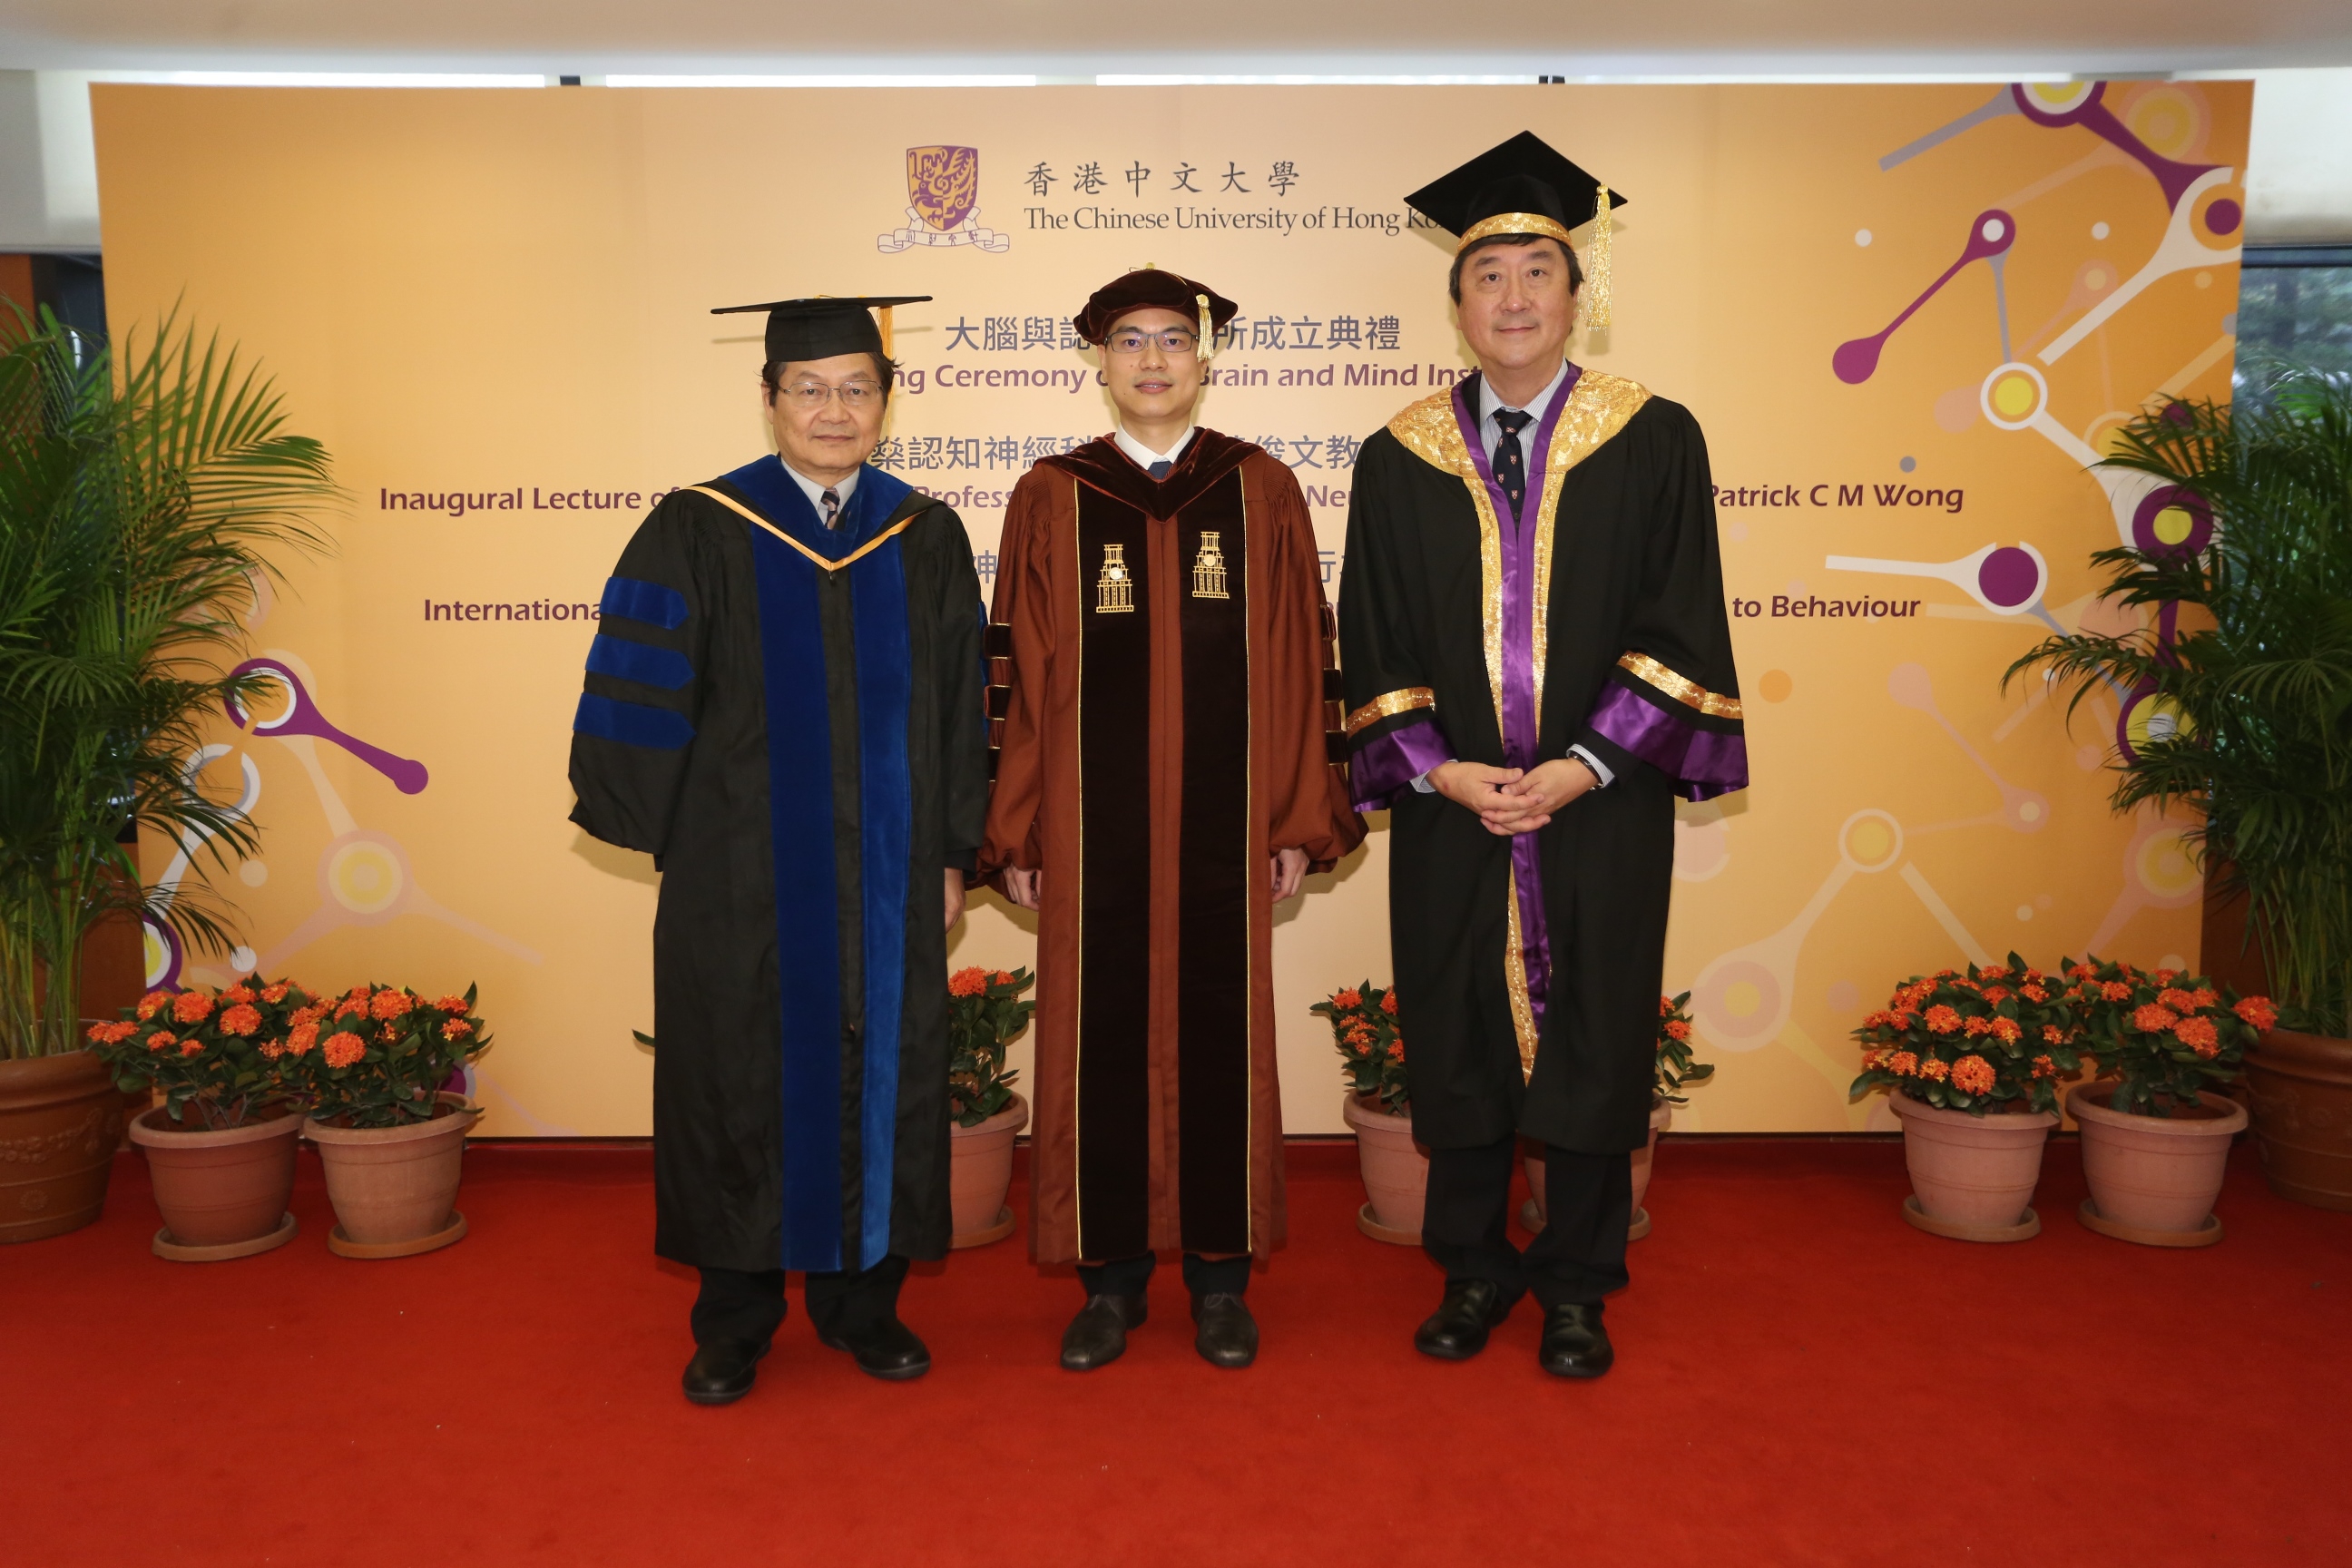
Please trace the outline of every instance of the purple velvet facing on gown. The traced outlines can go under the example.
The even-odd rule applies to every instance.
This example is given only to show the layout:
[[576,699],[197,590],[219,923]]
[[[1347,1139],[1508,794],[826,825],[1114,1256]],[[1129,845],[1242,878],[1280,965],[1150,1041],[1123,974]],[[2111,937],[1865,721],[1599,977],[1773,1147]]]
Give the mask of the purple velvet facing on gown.
[[1676,792],[1694,803],[1746,788],[1748,781],[1744,737],[1698,729],[1667,709],[1645,699],[1626,687],[1612,682],[1588,720],[1591,729],[1626,751],[1655,766],[1675,781]]
[[[1538,764],[1540,718],[1535,704],[1533,658],[1535,509],[1540,507],[1549,445],[1582,372],[1570,364],[1525,450],[1524,504],[1515,519],[1505,489],[1496,481],[1482,438],[1481,421],[1467,395],[1468,381],[1456,384],[1452,406],[1466,448],[1488,496],[1501,537],[1503,740],[1506,765],[1527,770]],[[1541,1024],[1549,994],[1549,951],[1536,835],[1515,835],[1511,849],[1513,879],[1517,896],[1522,957],[1533,1016]]]
[[1379,736],[1353,751],[1349,770],[1354,807],[1360,812],[1388,809],[1400,791],[1410,788],[1412,779],[1454,758],[1454,751],[1433,721],[1423,718]]

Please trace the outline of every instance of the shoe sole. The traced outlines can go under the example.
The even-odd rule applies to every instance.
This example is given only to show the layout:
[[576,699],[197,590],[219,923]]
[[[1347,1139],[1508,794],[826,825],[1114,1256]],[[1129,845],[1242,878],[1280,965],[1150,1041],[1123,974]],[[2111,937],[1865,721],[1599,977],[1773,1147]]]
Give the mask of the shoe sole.
[[1424,1355],[1451,1362],[1464,1362],[1474,1358],[1486,1347],[1485,1342],[1467,1349],[1441,1348],[1426,1344],[1416,1339],[1414,1347]]
[[1543,1371],[1553,1376],[1569,1379],[1591,1380],[1605,1375],[1613,1363],[1596,1368],[1588,1367],[1568,1368],[1541,1363]]
[[866,1366],[861,1362],[855,1362],[855,1351],[849,1344],[840,1340],[820,1336],[820,1343],[825,1347],[851,1354],[857,1368],[867,1375],[880,1380],[895,1382],[910,1380],[926,1374],[932,1365],[928,1357],[921,1363],[902,1368],[881,1370]]

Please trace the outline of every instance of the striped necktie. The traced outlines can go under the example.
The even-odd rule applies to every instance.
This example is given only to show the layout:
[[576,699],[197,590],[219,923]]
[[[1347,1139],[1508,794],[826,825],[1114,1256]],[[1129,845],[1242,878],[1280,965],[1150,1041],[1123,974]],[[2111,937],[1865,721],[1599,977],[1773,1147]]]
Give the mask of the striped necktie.
[[821,500],[824,524],[829,530],[837,530],[842,502],[835,489],[828,488],[823,493]]

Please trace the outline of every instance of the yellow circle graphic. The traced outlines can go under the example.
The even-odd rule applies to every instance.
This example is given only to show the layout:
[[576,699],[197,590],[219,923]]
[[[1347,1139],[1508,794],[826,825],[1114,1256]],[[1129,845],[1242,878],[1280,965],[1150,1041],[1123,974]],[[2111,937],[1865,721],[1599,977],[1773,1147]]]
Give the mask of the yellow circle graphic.
[[327,882],[336,900],[357,914],[379,913],[394,905],[404,889],[404,879],[399,862],[383,845],[363,839],[345,846],[332,856],[327,869]]
[[2198,105],[2177,88],[2159,88],[2142,94],[2125,110],[2121,117],[2129,130],[2158,154],[2178,159],[2195,151],[2203,139],[2204,119]]
[[2167,507],[2153,519],[2152,529],[2158,540],[2168,544],[2179,544],[2189,537],[2195,525],[2194,516],[2185,507]]
[[2170,700],[2151,693],[2134,703],[2126,720],[2126,733],[2134,749],[2143,749],[2154,743],[2189,736],[2194,733],[2194,725],[2186,714]]
[[2014,420],[2030,416],[2039,398],[2039,390],[2030,378],[2022,374],[2012,374],[2002,377],[1995,383],[1991,394],[1992,405],[2004,417]]
[[2167,830],[2153,835],[2141,848],[2136,861],[2135,871],[2145,889],[2153,896],[2162,899],[2177,899],[2193,891],[2200,879],[2195,862],[2179,832]]

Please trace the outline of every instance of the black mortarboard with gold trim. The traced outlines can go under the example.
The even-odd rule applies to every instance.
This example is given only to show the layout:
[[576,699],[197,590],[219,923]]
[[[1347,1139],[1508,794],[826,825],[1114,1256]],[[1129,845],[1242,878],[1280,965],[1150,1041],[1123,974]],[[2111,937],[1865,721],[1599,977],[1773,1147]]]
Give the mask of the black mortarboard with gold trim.
[[1456,255],[1497,235],[1540,234],[1571,246],[1571,230],[1592,225],[1583,258],[1585,321],[1590,330],[1606,329],[1611,318],[1610,212],[1627,199],[1530,132],[1524,131],[1406,196],[1407,205],[1457,237]]
[[890,310],[894,306],[930,300],[930,296],[819,297],[713,309],[712,314],[766,312],[765,346],[768,363],[820,360],[858,352],[890,358]]

